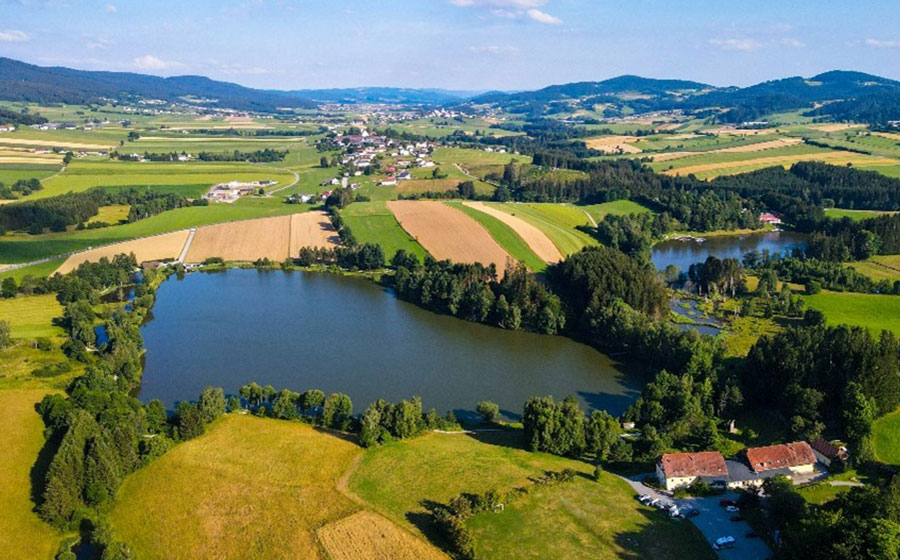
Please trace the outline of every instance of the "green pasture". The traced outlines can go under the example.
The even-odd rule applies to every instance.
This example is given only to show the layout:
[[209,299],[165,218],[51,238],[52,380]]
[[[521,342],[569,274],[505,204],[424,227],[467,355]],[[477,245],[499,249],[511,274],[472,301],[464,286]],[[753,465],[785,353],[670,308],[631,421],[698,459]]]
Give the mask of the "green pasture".
[[392,212],[388,210],[384,201],[374,201],[353,203],[341,211],[341,216],[359,243],[378,243],[384,251],[386,257],[389,261],[398,250],[402,249],[409,253],[415,254],[421,261],[427,252],[400,226]]
[[807,307],[821,310],[825,315],[829,324],[845,324],[866,327],[876,335],[884,329],[900,335],[900,296],[871,294],[829,292],[824,291],[818,294],[804,297]]
[[576,226],[590,224],[587,216],[577,207],[566,204],[538,203],[495,203],[497,208],[523,219],[544,232],[565,256],[579,251],[585,246],[598,244],[589,235],[575,229]]
[[495,241],[517,260],[523,262],[529,270],[537,272],[543,271],[548,264],[537,256],[524,240],[511,228],[496,218],[478,210],[464,205],[460,202],[445,202],[450,206],[463,212],[483,226]]

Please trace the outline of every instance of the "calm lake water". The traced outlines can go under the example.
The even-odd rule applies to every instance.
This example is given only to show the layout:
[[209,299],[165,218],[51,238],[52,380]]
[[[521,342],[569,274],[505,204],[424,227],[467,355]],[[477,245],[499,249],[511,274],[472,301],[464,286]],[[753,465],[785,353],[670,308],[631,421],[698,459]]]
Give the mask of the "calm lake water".
[[221,386],[229,394],[251,381],[299,391],[313,388],[350,395],[357,413],[378,397],[395,402],[418,394],[427,408],[466,414],[480,399],[497,402],[508,418],[517,418],[526,399],[534,395],[577,396],[585,408],[601,408],[619,415],[639,393],[643,380],[639,374],[628,374],[611,358],[587,346],[562,337],[512,332],[434,314],[402,301],[369,280],[320,273],[242,270],[188,274],[183,280],[169,279],[160,286],[150,322],[141,327],[147,350],[141,400],[161,399],[169,408],[182,399],[195,399],[206,385]]
[[789,252],[795,248],[803,248],[807,244],[805,235],[793,232],[776,232],[754,233],[743,235],[729,235],[708,237],[705,242],[699,243],[692,240],[679,240],[673,239],[661,242],[653,246],[651,253],[651,259],[657,270],[662,270],[672,263],[686,273],[691,264],[703,262],[711,255],[721,259],[728,258],[742,259],[745,254],[754,250],[761,252],[768,250],[771,254]]

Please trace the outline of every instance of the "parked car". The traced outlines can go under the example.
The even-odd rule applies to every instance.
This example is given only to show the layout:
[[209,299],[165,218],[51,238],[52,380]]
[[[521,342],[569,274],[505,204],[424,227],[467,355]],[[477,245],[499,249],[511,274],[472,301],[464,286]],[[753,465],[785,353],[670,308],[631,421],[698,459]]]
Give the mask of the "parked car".
[[652,500],[651,496],[647,495],[648,494],[643,494],[638,497],[639,502],[643,504],[647,504],[648,503]]
[[744,518],[740,516],[734,516],[730,517],[730,519],[731,522],[737,522],[744,521]]
[[733,548],[736,543],[734,537],[730,536],[726,536],[718,539],[715,542],[714,548],[718,550],[724,548]]
[[659,505],[660,501],[658,498],[656,498],[651,500],[646,504],[652,507],[656,507]]
[[726,507],[731,506],[736,507],[737,503],[732,500],[724,499],[719,501],[719,505],[722,507]]
[[725,511],[729,512],[730,513],[734,513],[739,511],[739,508],[733,505],[730,505],[725,507]]
[[682,516],[686,518],[692,518],[698,516],[700,513],[700,511],[696,509],[690,508],[686,508],[681,510]]

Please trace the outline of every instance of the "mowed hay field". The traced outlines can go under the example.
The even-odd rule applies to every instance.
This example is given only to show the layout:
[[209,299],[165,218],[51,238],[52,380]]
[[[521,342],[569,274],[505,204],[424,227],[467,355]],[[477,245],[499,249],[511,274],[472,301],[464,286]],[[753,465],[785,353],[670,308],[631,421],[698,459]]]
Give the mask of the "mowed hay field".
[[54,294],[23,296],[7,299],[0,299],[0,318],[10,323],[12,337],[31,339],[41,337],[50,337],[64,335],[63,329],[52,324],[53,318],[63,317],[63,308],[58,302]]
[[111,258],[118,254],[125,254],[134,253],[138,262],[161,259],[174,259],[178,257],[189,235],[188,229],[174,232],[110,245],[78,253],[70,256],[65,261],[56,272],[64,274],[73,270],[80,264],[88,261],[95,262],[104,257]]
[[447,556],[435,548],[406,532],[382,516],[370,511],[361,511],[320,528],[317,533],[319,540],[332,560],[448,560]]
[[[398,441],[367,452],[350,479],[350,489],[392,520],[426,534],[432,529],[425,519],[425,503],[431,501],[443,503],[462,492],[483,492],[494,489],[505,491],[530,484],[529,479],[549,470],[556,471],[571,468],[581,473],[574,483],[541,490],[508,507],[506,512],[485,514],[491,519],[472,518],[468,525],[475,533],[475,547],[479,558],[494,559],[523,558],[641,558],[660,560],[713,557],[708,546],[690,524],[670,520],[663,514],[641,506],[627,483],[605,474],[599,483],[586,479],[593,467],[585,463],[540,453],[530,453],[518,447],[521,432],[484,432],[476,435],[431,433],[409,440]],[[524,510],[532,508],[542,512],[529,520]]]
[[492,207],[482,202],[463,202],[464,205],[494,217],[508,226],[520,237],[524,240],[534,253],[546,263],[555,263],[561,261],[563,256],[547,235],[531,224],[517,217]]
[[185,258],[186,262],[197,263],[211,257],[220,257],[228,261],[253,261],[262,258],[279,261],[283,260],[289,256],[296,257],[301,247],[307,246],[322,247],[332,247],[337,245],[339,239],[326,214],[320,211],[311,211],[300,214],[227,223],[198,228]]
[[354,444],[300,423],[257,418],[245,415],[229,415],[210,427],[206,435],[180,445],[145,468],[129,476],[121,487],[110,518],[116,536],[131,544],[140,559],[165,560],[327,558],[315,535],[319,528],[357,512],[361,507],[335,490],[337,480],[362,450]]
[[461,211],[436,201],[389,201],[386,206],[395,216],[403,228],[433,256],[439,260],[449,259],[455,262],[468,263],[478,262],[484,265],[495,264],[499,273],[503,272],[509,255],[490,235],[481,225]]
[[32,483],[30,473],[44,444],[43,431],[43,422],[33,407],[47,394],[46,390],[7,390],[0,390],[0,421],[4,427],[0,432],[0,443],[3,449],[3,458],[0,462],[0,549],[4,550],[4,556],[10,558],[49,560],[54,556],[61,536],[48,525],[42,522],[33,511],[34,505],[31,499]]
[[577,226],[590,224],[589,219],[585,212],[574,206],[566,204],[540,203],[490,203],[489,205],[528,222],[542,231],[550,238],[562,254],[566,256],[579,251],[586,246],[598,244],[587,234],[577,230]]

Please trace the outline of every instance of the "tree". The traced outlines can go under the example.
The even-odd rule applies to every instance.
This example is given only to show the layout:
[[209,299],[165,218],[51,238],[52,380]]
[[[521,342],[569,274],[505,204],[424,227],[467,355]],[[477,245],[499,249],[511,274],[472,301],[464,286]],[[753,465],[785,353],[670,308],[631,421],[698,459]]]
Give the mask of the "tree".
[[295,420],[299,415],[297,408],[297,404],[301,394],[285,389],[278,393],[273,402],[272,408],[270,412],[273,417],[286,420]]
[[862,465],[874,459],[874,454],[872,440],[872,425],[878,412],[874,400],[865,396],[860,385],[855,382],[850,382],[845,391],[843,417],[847,439],[854,462],[858,465]]
[[485,423],[494,423],[499,419],[500,413],[500,406],[490,401],[481,401],[476,404],[476,411],[482,418]]
[[0,320],[0,349],[3,349],[10,345],[11,341],[11,327],[9,322],[5,320]]
[[325,396],[323,392],[319,390],[308,390],[300,395],[299,404],[300,408],[307,414],[311,414],[314,410],[323,406],[325,401]]
[[464,181],[459,184],[457,188],[458,193],[462,198],[469,199],[473,199],[476,197],[475,186],[472,181]]
[[0,297],[7,298],[14,298],[18,291],[18,287],[15,279],[11,277],[6,277],[0,284]]
[[163,433],[166,427],[168,418],[165,407],[160,400],[154,399],[145,406],[145,413],[148,431],[156,434]]
[[382,424],[382,413],[384,401],[377,402],[370,404],[364,412],[360,420],[360,444],[364,447],[372,447],[381,442],[386,431]]
[[598,461],[607,461],[611,450],[616,441],[620,439],[621,430],[619,422],[606,411],[594,410],[589,417],[585,428],[586,450],[595,454]]
[[175,415],[178,437],[183,440],[189,440],[201,435],[205,432],[205,427],[201,416],[197,406],[187,401],[180,401],[176,407]]
[[198,408],[201,417],[204,423],[210,423],[222,416],[225,412],[225,396],[222,388],[215,388],[207,386],[199,397]]
[[320,159],[320,167],[325,168],[331,167],[330,166],[329,161],[327,156],[323,155]]
[[333,393],[325,400],[321,417],[322,424],[327,427],[338,429],[346,429],[352,416],[352,403],[348,395],[338,393]]

